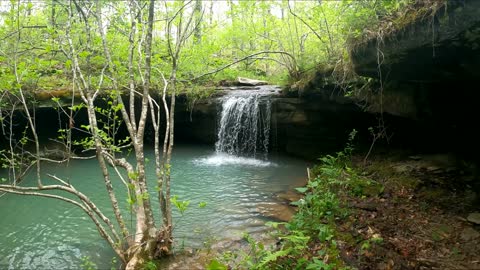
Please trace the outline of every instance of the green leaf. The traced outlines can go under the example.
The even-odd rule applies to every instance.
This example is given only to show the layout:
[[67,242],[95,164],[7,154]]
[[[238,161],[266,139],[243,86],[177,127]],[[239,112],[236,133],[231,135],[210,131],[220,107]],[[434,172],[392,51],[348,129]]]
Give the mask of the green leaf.
[[219,262],[215,259],[213,259],[207,267],[207,270],[227,270],[228,268],[227,266]]
[[128,177],[133,180],[136,181],[138,178],[138,173],[136,172],[128,172]]
[[334,266],[326,263],[321,260],[314,258],[313,261],[313,263],[310,263],[306,268],[306,269],[311,270],[329,270],[334,268]]
[[89,56],[90,54],[91,56],[91,53],[87,51],[83,51],[81,52],[77,55],[81,58],[85,58]]
[[299,188],[295,188],[295,190],[301,193],[305,193],[308,189],[307,187],[297,187]]
[[135,204],[135,199],[132,198],[128,198],[126,199],[128,204],[131,205]]
[[191,202],[187,200],[185,201],[178,201],[178,196],[176,195],[174,195],[170,200],[173,205],[179,210],[181,215],[185,214],[184,213],[187,209],[190,203]]

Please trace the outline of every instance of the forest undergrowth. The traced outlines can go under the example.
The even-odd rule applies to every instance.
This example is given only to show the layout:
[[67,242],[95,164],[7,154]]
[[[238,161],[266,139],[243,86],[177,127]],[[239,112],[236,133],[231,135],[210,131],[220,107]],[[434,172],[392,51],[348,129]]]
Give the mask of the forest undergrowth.
[[239,250],[231,250],[221,253],[207,263],[207,269],[415,269],[479,269],[480,263],[478,225],[471,224],[466,218],[469,212],[474,211],[474,194],[469,187],[472,175],[463,168],[440,162],[447,158],[440,156],[412,156],[399,152],[395,155],[378,152],[366,163],[361,153],[354,153],[353,142],[355,130],[343,151],[320,158],[320,163],[311,170],[311,175],[307,185],[296,189],[304,196],[299,201],[292,203],[297,212],[289,222],[271,222],[267,224],[272,228],[271,241],[259,240],[249,235],[243,237],[244,246]]

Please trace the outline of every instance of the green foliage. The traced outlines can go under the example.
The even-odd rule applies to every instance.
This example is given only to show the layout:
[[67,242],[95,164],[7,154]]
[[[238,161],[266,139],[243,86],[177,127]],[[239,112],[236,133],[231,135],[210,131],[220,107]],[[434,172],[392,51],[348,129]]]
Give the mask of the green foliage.
[[[190,204],[190,200],[179,200],[177,195],[173,195],[170,199],[170,201],[173,205],[179,212],[180,213],[180,217],[176,220],[175,224],[179,225],[181,221],[185,216],[186,211],[189,209]],[[180,244],[179,249],[181,252],[185,250],[185,235],[181,235],[183,236],[177,237],[181,240]],[[202,201],[198,203],[198,209],[202,209],[206,207],[208,202]],[[195,229],[194,232],[196,233],[202,233],[202,229]],[[203,244],[207,245],[209,240],[207,239]]]
[[[276,223],[270,222],[266,224],[276,230],[275,234],[278,240],[277,246],[266,248],[262,242],[257,241],[247,234],[243,236],[249,245],[248,251],[240,254],[229,252],[225,253],[221,261],[222,265],[228,265],[233,268],[262,269],[348,269],[340,257],[336,240],[341,236],[336,230],[336,221],[345,219],[349,215],[349,211],[342,206],[342,196],[348,195],[361,196],[375,196],[379,193],[369,193],[368,188],[382,186],[375,182],[362,176],[355,170],[350,167],[351,157],[354,150],[353,142],[357,133],[353,129],[348,138],[348,142],[343,150],[333,155],[325,155],[319,159],[321,163],[312,170],[313,178],[309,180],[305,187],[295,188],[305,196],[301,200],[291,203],[297,206],[298,210],[291,221],[287,223]],[[381,244],[383,239],[375,235],[362,243],[362,250],[370,249],[372,245]]]
[[207,206],[207,202],[202,201],[202,202],[199,203],[198,207],[201,208],[205,208]]
[[111,261],[111,270],[116,270],[117,268],[117,258],[115,257],[113,257]]
[[[36,161],[35,157],[31,155],[26,153],[13,151],[13,152],[9,149],[0,149],[0,168],[8,170],[15,170],[17,175],[21,175],[24,171],[24,170],[28,169],[30,165],[34,164]],[[0,177],[0,182],[13,183],[19,179],[13,179],[13,177]],[[24,144],[20,142],[18,144],[23,146]],[[25,136],[20,140],[24,140]]]
[[179,201],[177,195],[174,195],[170,200],[173,205],[177,208],[182,216],[188,208],[189,204],[190,206],[190,202],[189,200],[183,201]]
[[304,236],[302,232],[298,231],[294,231],[292,234],[279,237],[289,243],[281,249],[277,250],[270,248],[266,248],[262,242],[256,240],[248,234],[244,234],[244,239],[248,242],[250,249],[249,247],[248,253],[244,253],[242,261],[239,262],[239,266],[249,269],[264,269],[281,268],[277,261],[281,258],[289,256],[299,256],[305,248],[309,239],[309,236]]
[[134,181],[137,181],[139,175],[137,171],[133,171],[135,172],[128,172],[128,178],[129,178]]
[[313,258],[312,262],[309,263],[306,267],[307,270],[313,269],[318,270],[328,270],[335,269],[333,265],[328,264],[324,262],[323,261],[316,258]]
[[[86,150],[90,150],[94,148],[95,143],[93,138],[91,137],[86,137],[79,140],[75,140],[71,143],[76,146],[80,146],[84,149]],[[59,135],[62,137],[63,139],[63,135]]]
[[148,260],[150,261],[146,261],[141,267],[142,270],[156,270],[158,269],[156,263],[154,261]]
[[142,193],[138,195],[137,194],[137,199],[138,201],[143,200],[148,200],[150,196],[148,192],[143,192],[145,193]]
[[81,265],[80,265],[83,270],[94,270],[98,269],[98,268],[94,262],[92,262],[90,257],[88,256],[84,256],[81,258],[82,262]]
[[377,236],[373,236],[373,237],[362,242],[360,248],[362,251],[366,251],[371,249],[373,245],[379,245],[383,243],[383,238]]
[[171,171],[171,164],[165,164],[163,168],[162,173],[163,174],[167,176],[169,176]]
[[227,270],[228,268],[228,266],[219,262],[218,260],[214,259],[213,260],[212,259],[208,265],[207,265],[206,269],[209,270]]
[[[293,57],[277,54],[257,55],[203,79],[200,83],[210,84],[208,80],[234,80],[237,76],[265,79],[273,83],[294,82],[305,76],[308,71],[327,65],[334,66],[345,60],[347,39],[363,36],[372,31],[363,31],[368,27],[377,26],[383,18],[388,18],[412,4],[412,0],[384,0],[374,1],[366,0],[350,1],[335,1],[252,1],[202,2],[202,16],[194,15],[198,25],[192,25],[188,32],[198,28],[201,32],[195,32],[195,37],[184,41],[182,52],[178,57],[177,75],[179,82],[188,82],[200,75],[217,69],[253,53],[263,51],[285,51]],[[23,2],[18,5],[5,5],[5,11],[0,14],[3,23],[0,27],[0,35],[6,37],[0,46],[0,89],[16,90],[20,88],[47,91],[72,88],[72,62],[67,55],[60,53],[64,46],[65,26],[68,14],[54,2],[41,5]],[[102,90],[112,89],[111,75],[115,75],[120,85],[128,85],[128,37],[129,25],[123,18],[128,12],[128,4],[121,1],[109,4],[109,23],[106,29],[107,46],[115,46],[111,56],[115,67],[115,74],[100,75],[106,64],[98,29],[92,29],[94,34],[90,37],[90,48],[85,47],[86,34],[82,21],[73,21],[71,32],[75,46],[79,48],[78,55],[80,67],[85,70],[92,84],[102,81]],[[152,68],[152,85],[160,90],[164,85],[159,72],[169,74],[172,69],[167,37],[157,34],[153,43]],[[178,1],[165,3],[165,9],[157,10],[158,18],[170,18],[183,5]],[[183,16],[178,16],[171,22],[175,28],[188,21],[189,12],[184,12]],[[166,20],[159,19],[154,25],[154,31],[164,31]],[[133,80],[140,83],[143,75],[135,68]],[[201,93],[187,94],[198,96],[208,95],[209,89],[198,89]],[[222,15],[208,10],[227,10]],[[135,57],[132,64],[137,67],[139,59]],[[194,0],[189,7],[194,7]],[[195,88],[189,86],[184,89]]]
[[[91,125],[81,125],[80,127],[85,133],[91,135],[72,142],[73,145],[81,147],[86,150],[92,150],[95,146],[95,137],[100,139],[102,146],[111,153],[117,153],[121,152],[121,148],[128,145],[131,142],[130,137],[121,138],[117,138],[117,134],[123,122],[120,112],[123,106],[122,104],[116,102],[117,91],[109,91],[109,96],[102,97],[103,102],[105,102],[106,106],[97,106],[93,108],[96,112],[97,124],[97,128],[93,129]],[[58,129],[59,134],[58,139],[66,140],[69,129]],[[68,108],[75,112],[87,107],[83,102],[80,104]],[[58,102],[60,98],[52,98],[53,102]]]

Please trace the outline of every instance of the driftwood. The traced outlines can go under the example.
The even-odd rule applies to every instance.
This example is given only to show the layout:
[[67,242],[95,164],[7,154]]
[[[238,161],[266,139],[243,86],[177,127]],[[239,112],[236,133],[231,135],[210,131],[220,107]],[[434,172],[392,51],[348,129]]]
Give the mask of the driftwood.
[[252,79],[240,77],[238,77],[237,80],[237,84],[239,85],[256,86],[263,85],[267,85],[268,83],[269,82],[258,80]]

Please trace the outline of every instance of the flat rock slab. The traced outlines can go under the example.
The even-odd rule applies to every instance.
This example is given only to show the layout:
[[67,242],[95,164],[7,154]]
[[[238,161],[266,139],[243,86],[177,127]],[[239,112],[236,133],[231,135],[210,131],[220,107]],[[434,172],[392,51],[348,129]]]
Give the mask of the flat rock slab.
[[467,220],[472,223],[479,225],[480,225],[480,213],[476,212],[474,213],[472,213],[468,215]]

